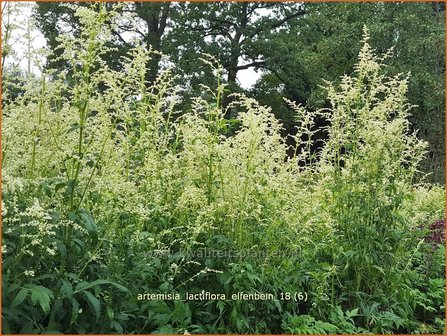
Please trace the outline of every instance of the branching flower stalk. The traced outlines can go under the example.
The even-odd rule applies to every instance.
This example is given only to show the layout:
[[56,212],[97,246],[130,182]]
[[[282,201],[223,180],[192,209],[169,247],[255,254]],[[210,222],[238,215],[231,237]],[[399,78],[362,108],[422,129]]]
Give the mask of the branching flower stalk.
[[44,108],[44,102],[46,87],[46,82],[44,74],[42,77],[41,92],[40,98],[38,106],[38,119],[36,127],[35,125],[35,130],[33,134],[33,138],[32,153],[30,169],[30,178],[33,178],[35,173],[36,150],[42,119],[42,116]]
[[[418,165],[427,145],[410,132],[407,76],[385,76],[383,58],[375,55],[365,39],[356,72],[326,86],[330,108],[314,112],[288,101],[297,114],[296,146],[290,148],[282,135],[282,126],[270,109],[241,94],[234,94],[229,107],[236,117],[226,121],[222,105],[223,85],[221,67],[204,57],[217,76],[217,88],[203,87],[203,95],[194,99],[189,109],[177,111],[181,97],[170,70],[162,72],[150,86],[144,78],[152,51],[137,46],[122,58],[120,71],[111,70],[101,58],[111,37],[108,27],[115,13],[106,13],[102,3],[94,10],[83,6],[77,13],[83,28],[80,36],[64,40],[62,59],[70,65],[70,75],[49,73],[38,84],[30,83],[21,97],[5,105],[3,113],[2,210],[4,275],[6,304],[14,316],[31,316],[29,329],[38,334],[56,330],[67,333],[100,331],[113,333],[159,331],[153,308],[160,309],[160,322],[191,333],[190,325],[205,303],[197,302],[194,310],[185,301],[149,303],[129,301],[129,292],[184,292],[212,284],[212,291],[245,292],[255,288],[265,292],[304,289],[313,299],[290,310],[289,302],[237,304],[227,301],[206,303],[206,307],[219,318],[206,331],[220,331],[228,316],[234,325],[245,315],[248,326],[235,331],[252,332],[250,316],[257,311],[282,324],[282,329],[301,334],[304,322],[314,333],[336,333],[349,324],[349,333],[365,332],[357,324],[379,334],[404,328],[380,324],[403,306],[409,319],[417,315],[407,297],[419,298],[412,287],[422,275],[432,280],[429,268],[436,265],[420,261],[426,242],[414,229],[422,223],[433,222],[445,215],[445,188],[416,183]],[[195,254],[202,248],[240,252],[235,264],[227,258],[200,258]],[[20,332],[21,322],[6,314],[11,333]],[[315,150],[318,132],[325,133],[323,148]],[[396,281],[403,274],[413,276],[409,286]],[[320,115],[327,119],[327,128],[316,129]],[[33,290],[42,297],[43,302],[31,298]],[[419,261],[424,268],[420,275],[414,265]],[[443,291],[441,282],[428,284]],[[257,254],[253,259],[244,257],[245,252]]]
[[[84,51],[81,45],[80,55],[82,72],[78,74],[76,62],[74,65],[74,78],[79,80],[75,85],[73,91],[76,93],[74,99],[78,114],[78,123],[79,127],[78,142],[76,153],[73,157],[72,171],[70,175],[70,179],[67,183],[69,194],[69,213],[75,213],[80,208],[81,204],[94,173],[104,150],[105,142],[102,147],[100,156],[95,164],[84,191],[82,193],[79,201],[75,203],[75,195],[78,189],[80,172],[81,172],[83,159],[88,150],[88,146],[84,146],[85,138],[85,131],[87,124],[89,115],[90,103],[93,91],[91,79],[93,69],[100,54],[102,52],[101,33],[103,33],[104,23],[108,18],[104,4],[99,4],[99,13],[94,17],[89,30],[86,34],[87,38],[85,42],[87,46]],[[73,230],[73,223],[66,228],[65,235],[65,244],[68,248],[71,244]],[[81,20],[92,19],[92,13],[88,13],[85,18],[81,16]],[[66,261],[63,259],[61,263],[61,270],[64,269]],[[108,132],[105,136],[105,141],[110,137]],[[77,52],[74,49],[70,52]]]

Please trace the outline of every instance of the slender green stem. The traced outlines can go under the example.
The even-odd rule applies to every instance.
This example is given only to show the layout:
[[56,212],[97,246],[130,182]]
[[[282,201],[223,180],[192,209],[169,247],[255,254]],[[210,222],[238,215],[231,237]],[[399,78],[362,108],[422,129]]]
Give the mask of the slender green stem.
[[107,142],[107,141],[110,137],[112,132],[112,128],[109,131],[104,137],[101,148],[100,153],[91,172],[86,185],[82,194],[79,200],[77,208],[81,208],[80,207],[92,180],[95,172],[97,169],[100,161],[101,161]]
[[38,106],[38,123],[36,127],[35,126],[35,131],[33,135],[33,139],[32,154],[30,169],[30,177],[34,178],[36,159],[37,137],[41,127],[43,110],[44,106],[44,97],[46,90],[46,85],[45,76],[42,76],[42,87],[41,94]]

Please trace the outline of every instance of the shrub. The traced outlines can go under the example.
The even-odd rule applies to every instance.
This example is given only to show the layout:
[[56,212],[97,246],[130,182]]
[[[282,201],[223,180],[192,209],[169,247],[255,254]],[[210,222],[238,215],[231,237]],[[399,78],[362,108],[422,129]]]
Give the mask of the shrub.
[[[63,56],[73,70],[72,81],[67,81],[64,74],[43,73],[39,86],[31,82],[22,96],[4,106],[3,115],[3,205],[3,304],[5,333],[149,333],[195,333],[342,332],[397,332],[417,330],[422,322],[439,329],[443,308],[439,300],[443,284],[438,271],[427,273],[425,244],[412,214],[425,221],[439,217],[442,205],[430,205],[417,195],[422,191],[443,202],[440,188],[424,186],[418,182],[417,167],[424,154],[425,143],[412,134],[407,120],[410,106],[406,103],[407,78],[384,76],[383,59],[375,55],[365,40],[354,75],[343,77],[339,86],[326,85],[331,109],[312,112],[291,103],[300,120],[294,157],[286,157],[289,149],[281,135],[281,127],[269,109],[244,96],[235,94],[229,109],[240,111],[235,119],[227,120],[221,102],[224,89],[219,65],[205,56],[204,60],[217,75],[215,88],[203,87],[207,94],[194,100],[190,112],[177,111],[179,88],[173,86],[169,69],[161,73],[152,87],[143,79],[151,52],[138,47],[125,56],[121,73],[108,69],[98,56],[107,51],[106,43],[111,34],[105,23],[116,24],[115,12],[106,12],[104,4],[97,4],[97,11],[83,7],[77,13],[84,28],[80,37],[62,37]],[[139,301],[136,293],[196,293],[204,289],[214,293],[263,292],[275,294],[305,292],[310,300],[238,301]],[[203,248],[238,252],[237,257],[198,257],[197,252]],[[319,155],[311,151],[315,134],[324,131],[328,136]],[[329,125],[325,130],[315,130],[313,121],[319,114],[327,118]],[[434,295],[424,296],[424,286],[411,290],[425,275],[424,285],[436,290]],[[241,256],[248,252],[256,252],[255,258]]]

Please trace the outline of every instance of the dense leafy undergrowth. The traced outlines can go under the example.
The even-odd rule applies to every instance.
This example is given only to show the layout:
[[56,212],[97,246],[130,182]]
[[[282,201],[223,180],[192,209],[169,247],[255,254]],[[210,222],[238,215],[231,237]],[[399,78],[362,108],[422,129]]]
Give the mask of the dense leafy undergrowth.
[[[38,86],[31,79],[25,93],[12,102],[4,95],[2,142],[3,165],[2,208],[3,244],[2,313],[4,333],[313,333],[444,333],[444,274],[444,188],[423,183],[417,169],[426,145],[413,133],[407,120],[410,108],[406,101],[407,78],[384,76],[384,57],[376,56],[365,40],[354,75],[342,78],[339,85],[326,84],[331,109],[313,112],[290,103],[297,113],[298,131],[293,155],[280,134],[281,125],[268,109],[243,96],[234,96],[230,105],[222,108],[224,85],[220,83],[220,71],[213,61],[204,60],[216,69],[216,88],[204,88],[204,98],[197,98],[190,111],[176,111],[179,93],[171,84],[169,71],[162,73],[152,87],[143,81],[150,52],[137,48],[122,60],[124,70],[115,73],[99,61],[110,35],[103,23],[114,19],[111,13],[83,10],[78,13],[84,26],[83,35],[74,40],[63,36],[63,57],[74,69],[68,81],[65,74],[44,74]],[[226,294],[227,300],[184,300],[185,294],[203,291]],[[232,300],[227,298],[238,293],[274,293],[276,300]],[[138,300],[143,293],[178,293],[182,300]],[[314,119],[327,118],[329,127],[315,130]],[[237,119],[225,120],[225,108],[239,111]],[[317,154],[312,150],[315,139],[324,139]],[[300,300],[287,299],[287,293],[301,293]]]

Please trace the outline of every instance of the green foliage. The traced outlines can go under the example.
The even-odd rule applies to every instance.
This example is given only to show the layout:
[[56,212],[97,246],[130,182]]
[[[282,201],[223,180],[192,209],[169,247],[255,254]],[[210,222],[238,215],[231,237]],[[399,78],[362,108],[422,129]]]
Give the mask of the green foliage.
[[329,322],[320,321],[309,315],[292,316],[289,314],[283,323],[283,327],[287,333],[296,334],[369,334],[368,330],[358,327],[356,327],[354,318],[360,315],[357,308],[353,310],[344,312],[340,306],[338,306],[332,310],[329,318]]
[[[169,69],[160,72],[151,84],[146,75],[153,54],[144,48],[134,48],[123,58],[121,71],[109,69],[101,56],[109,52],[108,42],[120,15],[98,3],[95,8],[81,7],[74,13],[82,26],[78,37],[62,36],[62,59],[71,65],[73,82],[66,82],[64,74],[46,73],[36,83],[30,79],[23,95],[4,105],[2,130],[3,318],[3,333],[284,333],[392,333],[442,331],[444,311],[443,244],[427,244],[419,225],[443,215],[443,189],[419,183],[417,171],[427,145],[410,130],[406,77],[387,77],[383,71],[385,57],[376,56],[368,44],[367,32],[353,76],[345,76],[339,84],[326,84],[331,108],[313,112],[289,101],[297,116],[296,146],[291,148],[282,137],[282,126],[270,109],[241,94],[233,94],[230,104],[225,104],[221,67],[209,57],[202,60],[217,76],[212,86],[202,85],[203,97],[194,98],[191,111],[179,111],[179,90]],[[273,293],[274,300],[233,300],[229,297],[239,293]],[[185,300],[186,293],[199,295],[203,291],[226,294],[226,300]],[[181,299],[149,300],[142,294],[164,294],[179,295]],[[327,137],[318,156],[311,147],[322,132]],[[316,118],[327,118],[328,128],[316,129]],[[225,117],[232,107],[241,112],[229,122]]]

